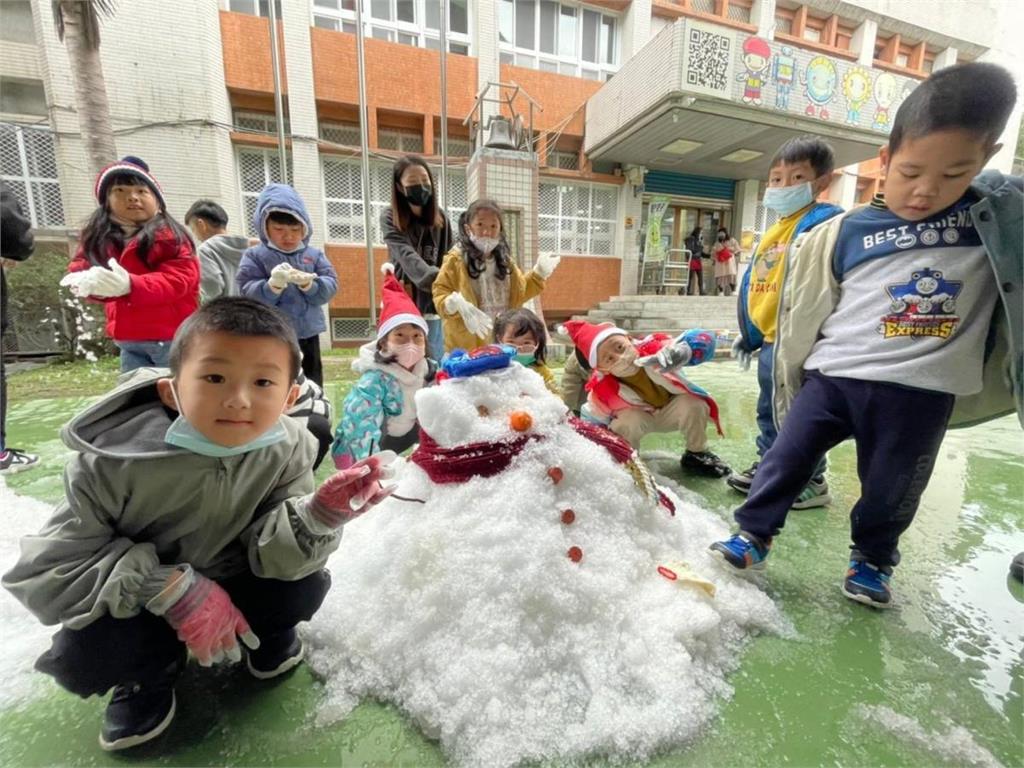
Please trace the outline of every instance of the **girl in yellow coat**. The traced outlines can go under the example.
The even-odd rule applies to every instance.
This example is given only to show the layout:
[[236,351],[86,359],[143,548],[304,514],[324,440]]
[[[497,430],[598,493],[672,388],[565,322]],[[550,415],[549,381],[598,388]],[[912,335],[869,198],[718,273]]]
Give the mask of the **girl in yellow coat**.
[[460,219],[458,243],[446,255],[433,287],[434,303],[442,317],[445,352],[457,348],[470,349],[490,343],[494,318],[509,309],[515,309],[541,293],[547,280],[559,262],[559,257],[542,254],[531,271],[523,273],[513,258],[504,232],[502,210],[493,200],[480,199],[472,203]]

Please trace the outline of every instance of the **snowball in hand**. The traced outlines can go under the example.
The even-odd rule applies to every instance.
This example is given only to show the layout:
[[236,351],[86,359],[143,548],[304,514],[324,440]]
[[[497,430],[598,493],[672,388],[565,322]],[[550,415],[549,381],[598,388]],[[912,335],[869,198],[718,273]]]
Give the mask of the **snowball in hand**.
[[[308,631],[311,665],[327,684],[318,719],[322,725],[341,719],[363,696],[391,702],[406,712],[459,765],[493,766],[601,755],[636,758],[688,741],[711,719],[720,700],[732,692],[725,675],[736,667],[743,642],[753,631],[782,629],[782,621],[768,597],[751,584],[715,568],[706,549],[709,542],[727,535],[726,525],[715,516],[677,499],[675,517],[639,487],[626,467],[567,423],[565,406],[548,392],[538,374],[515,364],[508,369],[446,382],[416,394],[420,425],[443,450],[473,444],[476,455],[504,445],[506,467],[490,476],[436,484],[415,462],[402,465],[395,495],[349,526],[331,562],[335,584]],[[659,575],[658,565],[682,561],[716,584],[715,594]],[[522,432],[511,427],[513,412],[529,413],[531,424]]]

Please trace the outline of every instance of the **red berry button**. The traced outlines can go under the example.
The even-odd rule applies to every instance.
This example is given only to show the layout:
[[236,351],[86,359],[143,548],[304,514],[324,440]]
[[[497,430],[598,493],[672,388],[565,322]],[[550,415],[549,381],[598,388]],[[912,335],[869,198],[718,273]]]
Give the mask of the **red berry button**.
[[569,559],[576,563],[581,562],[583,555],[583,551],[578,547],[574,546],[569,548],[567,555],[568,554]]
[[547,474],[552,480],[554,484],[560,483],[564,476],[564,473],[562,469],[558,467],[552,467],[547,470]]
[[571,509],[567,509],[562,512],[561,517],[561,522],[567,525],[572,524],[575,520],[575,512]]

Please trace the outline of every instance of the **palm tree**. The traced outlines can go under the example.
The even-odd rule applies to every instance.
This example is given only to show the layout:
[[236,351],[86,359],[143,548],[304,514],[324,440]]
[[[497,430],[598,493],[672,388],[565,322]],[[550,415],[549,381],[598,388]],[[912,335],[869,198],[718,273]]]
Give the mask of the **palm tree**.
[[100,39],[99,16],[112,16],[114,9],[114,0],[52,0],[53,14],[59,39],[66,44],[71,65],[71,73],[75,91],[80,130],[84,140],[91,169],[96,173],[117,158],[108,99],[99,51]]

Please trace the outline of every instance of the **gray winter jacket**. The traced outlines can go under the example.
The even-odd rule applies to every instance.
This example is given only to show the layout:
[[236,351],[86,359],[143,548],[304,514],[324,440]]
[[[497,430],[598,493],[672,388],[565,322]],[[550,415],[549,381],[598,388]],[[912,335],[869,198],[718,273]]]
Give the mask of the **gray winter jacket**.
[[140,369],[112,392],[71,420],[62,430],[62,439],[75,453],[64,470],[65,498],[39,533],[22,539],[20,560],[3,578],[3,585],[44,623],[80,629],[107,613],[116,618],[134,617],[162,589],[175,566],[187,564],[213,580],[250,570],[258,577],[295,581],[320,569],[339,543],[340,532],[321,527],[306,511],[307,496],[314,490],[313,466],[317,441],[289,416],[282,419],[288,438],[270,446],[224,459],[206,457],[164,443],[164,435],[172,419],[158,398],[154,381],[167,371]]
[[250,245],[246,237],[217,234],[198,245],[197,253],[200,263],[201,274],[200,291],[200,301],[205,302],[221,296],[234,296],[240,293],[235,279],[243,254]]

